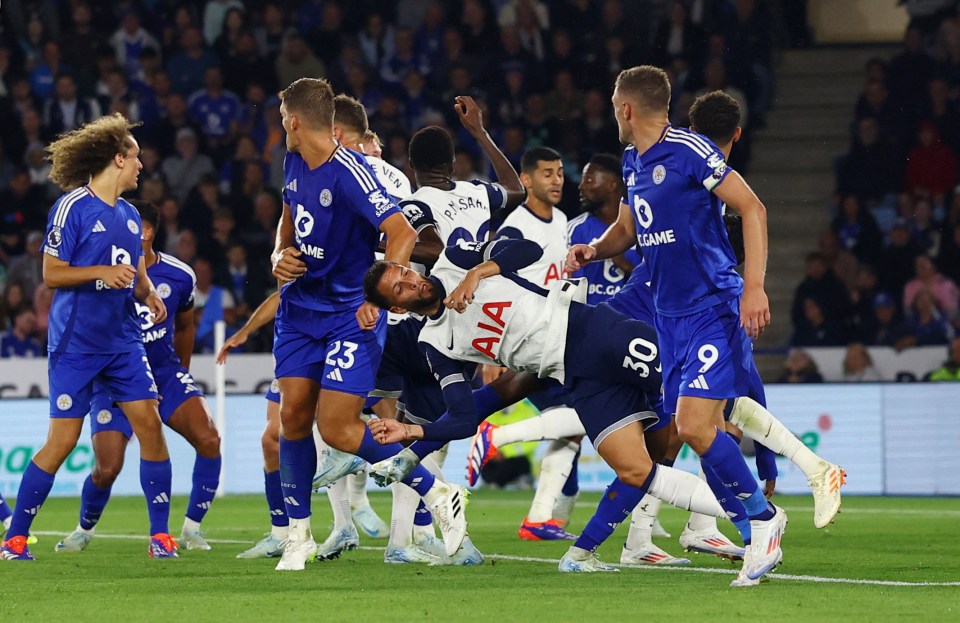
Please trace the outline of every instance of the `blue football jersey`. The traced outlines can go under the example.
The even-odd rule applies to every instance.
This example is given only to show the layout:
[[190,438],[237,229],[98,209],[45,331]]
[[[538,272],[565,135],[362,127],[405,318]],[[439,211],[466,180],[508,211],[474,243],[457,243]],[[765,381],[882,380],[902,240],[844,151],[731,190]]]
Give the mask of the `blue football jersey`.
[[[623,270],[616,265],[612,259],[592,262],[570,276],[575,277],[581,277],[586,279],[588,284],[587,303],[593,305],[600,304],[619,292],[626,282],[626,276]],[[602,236],[608,226],[592,213],[584,213],[569,221],[567,230],[568,246],[572,246],[576,244],[589,244]],[[635,266],[643,260],[634,248],[630,248],[625,254],[626,259]]]
[[689,315],[733,298],[742,292],[743,282],[735,270],[736,259],[722,220],[722,202],[711,192],[730,173],[723,156],[710,140],[692,132],[667,126],[658,142],[641,155],[631,145],[623,154],[623,175],[627,190],[627,202],[634,216],[639,247],[649,267],[655,304],[659,314],[672,317]]
[[174,320],[177,313],[187,311],[193,307],[196,283],[196,276],[189,266],[176,258],[166,254],[158,253],[157,261],[147,269],[147,273],[167,308],[167,318],[159,326],[152,323],[149,307],[138,302],[136,304],[144,346],[150,364],[154,371],[164,366],[171,365],[179,366],[180,362],[174,350]]
[[204,135],[212,137],[222,137],[226,136],[233,121],[239,121],[241,116],[242,108],[240,101],[231,91],[224,91],[217,97],[212,97],[203,89],[192,94],[188,102],[188,107],[190,115],[200,126]]
[[290,208],[295,230],[295,244],[303,254],[300,258],[306,263],[307,273],[282,287],[280,297],[299,306],[321,311],[340,311],[358,307],[363,301],[362,279],[374,261],[380,226],[391,215],[400,213],[398,206],[380,183],[362,155],[340,146],[329,160],[312,171],[298,153],[287,153],[284,163],[285,178],[284,201]]
[[[62,196],[50,210],[43,249],[46,254],[79,267],[126,264],[137,267],[142,253],[141,219],[136,209],[120,197],[114,207],[105,203],[84,186]],[[137,349],[141,339],[134,294],[134,285],[121,289],[112,289],[98,279],[78,286],[56,288],[49,315],[48,351],[60,353],[102,354],[129,352]]]

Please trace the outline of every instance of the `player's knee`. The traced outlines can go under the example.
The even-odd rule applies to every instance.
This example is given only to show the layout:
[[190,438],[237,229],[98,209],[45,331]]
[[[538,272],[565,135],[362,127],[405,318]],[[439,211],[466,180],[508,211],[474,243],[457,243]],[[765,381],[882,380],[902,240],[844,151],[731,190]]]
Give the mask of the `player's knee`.
[[91,473],[91,478],[93,482],[98,488],[103,489],[111,487],[119,475],[123,466],[123,461],[110,461],[102,462],[98,460]]
[[288,409],[281,409],[281,418],[280,435],[288,439],[300,439],[311,434],[314,420],[314,411],[290,408]]
[[680,440],[688,445],[695,450],[703,448],[707,435],[705,433],[713,431],[705,431],[703,426],[695,426],[688,422],[677,420],[677,432]]
[[617,470],[617,476],[620,481],[630,486],[641,488],[649,476],[652,466],[651,462],[639,461],[631,465]]
[[279,430],[275,429],[269,429],[263,432],[261,439],[261,444],[264,457],[275,456],[279,456]]
[[197,452],[202,456],[210,458],[216,457],[220,455],[220,450],[221,438],[216,428],[210,427],[197,436],[194,446]]

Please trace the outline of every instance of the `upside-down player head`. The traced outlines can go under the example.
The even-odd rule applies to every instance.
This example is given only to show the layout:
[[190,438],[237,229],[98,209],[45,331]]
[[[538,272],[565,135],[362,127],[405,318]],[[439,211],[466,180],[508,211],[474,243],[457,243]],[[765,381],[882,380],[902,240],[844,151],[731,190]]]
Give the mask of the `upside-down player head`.
[[387,261],[376,261],[366,273],[363,284],[365,299],[380,308],[397,313],[409,311],[424,315],[433,315],[438,311],[441,305],[442,292],[433,281],[420,273],[403,265]]
[[326,80],[311,78],[299,78],[279,93],[282,125],[286,133],[286,146],[289,151],[298,152],[304,136],[311,132],[332,131],[334,124],[334,93],[330,85]]

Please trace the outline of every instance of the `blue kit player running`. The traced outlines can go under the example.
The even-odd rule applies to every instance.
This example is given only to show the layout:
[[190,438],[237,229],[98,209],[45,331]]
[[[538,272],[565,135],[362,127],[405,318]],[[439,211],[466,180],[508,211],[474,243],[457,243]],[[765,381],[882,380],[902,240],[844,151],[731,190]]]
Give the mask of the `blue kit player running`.
[[[273,258],[274,276],[283,282],[275,327],[274,353],[281,398],[280,471],[285,503],[290,520],[289,535],[277,570],[303,570],[306,562],[316,557],[317,547],[310,530],[311,486],[317,465],[316,447],[312,435],[313,422],[317,423],[321,435],[331,447],[375,463],[402,450],[379,446],[359,417],[368,392],[372,391],[385,337],[386,318],[363,302],[363,276],[373,261],[380,232],[386,235],[385,257],[406,265],[417,235],[360,154],[341,147],[333,137],[334,114],[332,89],[325,80],[303,78],[294,82],[280,93],[282,122],[286,135],[284,205]],[[466,534],[464,489],[437,481],[422,467],[407,483],[424,497],[442,531],[448,555],[457,552]]]
[[[194,381],[188,369],[194,344],[194,297],[196,278],[190,267],[172,256],[154,251],[152,244],[159,221],[157,208],[148,202],[132,201],[142,220],[144,258],[148,275],[170,311],[163,323],[154,323],[145,305],[137,305],[144,346],[160,394],[159,413],[164,423],[182,435],[197,450],[192,479],[193,485],[179,542],[186,549],[209,550],[210,546],[200,533],[200,524],[213,502],[219,483],[221,466],[220,439],[202,392]],[[91,405],[91,435],[96,462],[82,489],[79,525],[73,532],[57,544],[56,552],[76,552],[84,550],[93,538],[96,526],[109,500],[112,485],[123,466],[124,454],[133,431],[124,413],[113,406],[104,386],[98,382]]]
[[157,405],[157,388],[143,347],[136,302],[145,304],[154,323],[162,323],[167,317],[165,305],[147,274],[141,246],[141,220],[136,210],[119,195],[136,188],[140,169],[139,147],[131,132],[133,125],[119,114],[110,115],[61,136],[48,147],[52,164],[50,179],[67,191],[50,210],[44,249],[43,275],[45,284],[56,291],[52,302],[48,332],[50,417],[48,438],[24,472],[8,537],[0,549],[0,558],[10,560],[33,560],[25,545],[30,525],[54,485],[54,475],[76,445],[91,402],[95,382],[103,383],[110,401],[117,404],[130,421],[141,447],[141,482],[147,502],[151,539],[149,555],[164,558],[176,556],[177,544],[168,533],[171,468]]
[[[667,116],[671,89],[665,72],[649,65],[621,71],[612,97],[621,140],[628,145],[623,157],[623,173],[637,238],[631,242],[628,236],[605,235],[593,245],[572,247],[567,264],[576,269],[590,261],[614,256],[633,244],[639,244],[650,271],[656,311],[657,332],[663,359],[665,410],[675,410],[679,435],[742,501],[751,519],[752,540],[746,549],[744,565],[734,586],[753,585],[782,559],[780,541],[786,522],[785,511],[768,503],[749,470],[736,443],[722,432],[724,400],[747,395],[753,370],[752,342],[770,321],[768,300],[763,288],[767,245],[765,208],[741,177],[727,167],[724,157],[710,140],[689,131],[671,128]],[[746,260],[743,280],[735,271],[736,258],[723,226],[723,202],[742,215]]]

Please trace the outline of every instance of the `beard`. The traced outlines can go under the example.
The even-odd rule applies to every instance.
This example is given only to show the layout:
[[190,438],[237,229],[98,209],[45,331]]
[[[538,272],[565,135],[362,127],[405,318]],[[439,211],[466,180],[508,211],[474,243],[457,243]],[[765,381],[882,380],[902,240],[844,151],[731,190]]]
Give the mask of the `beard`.
[[581,195],[580,200],[580,205],[583,211],[590,213],[594,213],[598,211],[604,204],[604,202],[599,200],[593,199],[589,199]]

